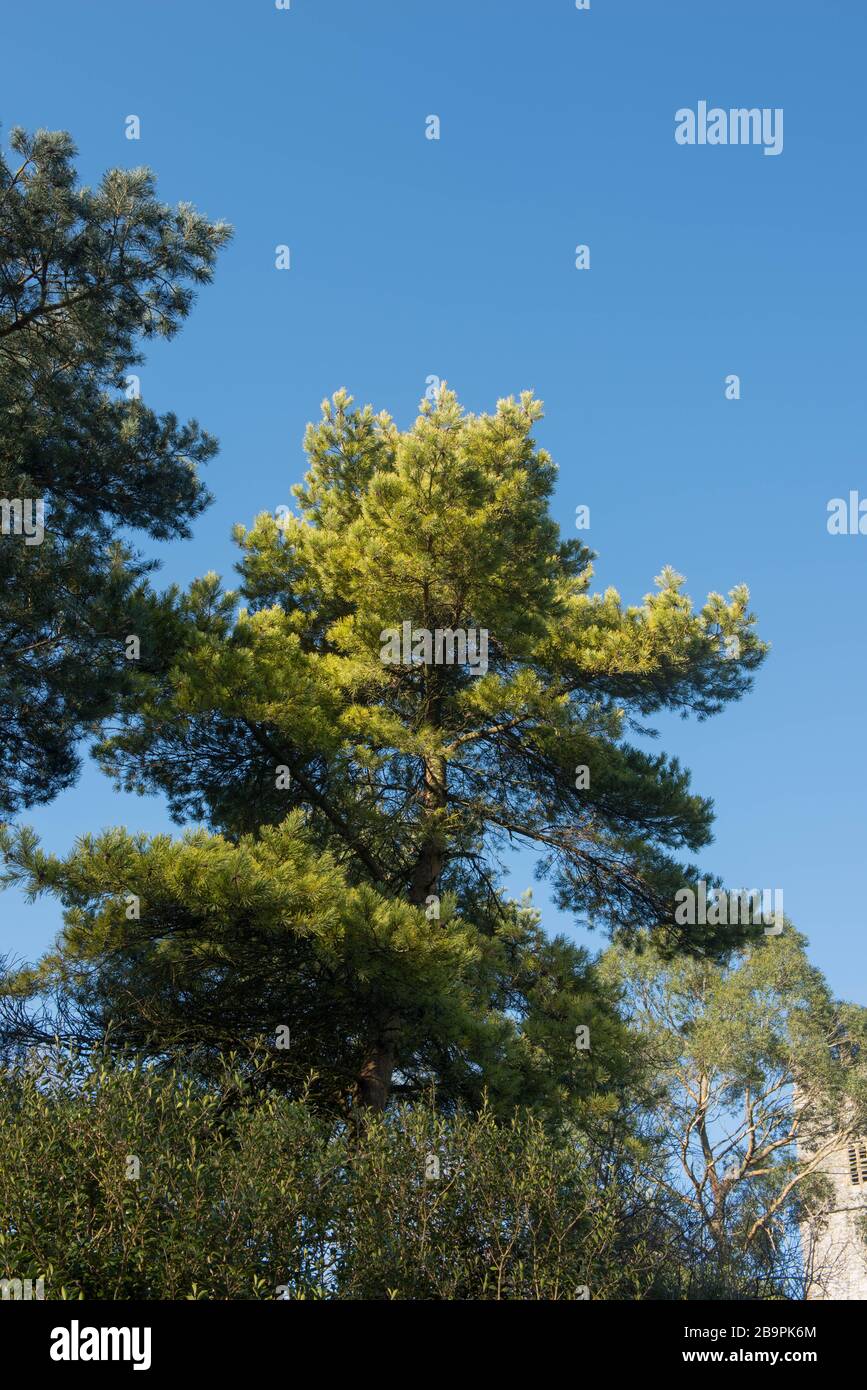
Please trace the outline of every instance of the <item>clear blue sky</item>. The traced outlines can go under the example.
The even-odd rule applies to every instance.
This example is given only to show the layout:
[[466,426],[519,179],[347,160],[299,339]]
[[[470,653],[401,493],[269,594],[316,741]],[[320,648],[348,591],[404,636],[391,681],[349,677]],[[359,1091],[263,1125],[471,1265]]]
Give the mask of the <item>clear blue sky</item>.
[[[594,0],[588,13],[566,0],[297,0],[283,13],[269,0],[150,0],[144,4],[42,2],[4,14],[3,138],[13,124],[69,129],[79,146],[82,181],[93,182],[107,166],[151,165],[166,201],[185,199],[235,224],[236,236],[180,338],[151,352],[141,380],[149,404],[199,418],[223,446],[207,475],[217,500],[188,543],[161,547],[164,579],[183,583],[211,568],[230,573],[232,523],[281,504],[303,470],[300,436],[323,396],[341,385],[408,425],[431,373],[446,379],[471,410],[492,408],[497,398],[532,386],[547,404],[538,437],[561,465],[555,515],[568,535],[578,503],[589,504],[598,583],[638,602],[665,562],[684,573],[694,599],[745,580],[773,651],[750,697],[706,724],[664,722],[661,745],[692,767],[696,789],[716,800],[716,840],[704,860],[732,886],[776,886],[838,994],[867,1003],[864,893],[867,537],[828,536],[827,501],[867,487],[865,424],[865,126],[863,84],[867,7],[850,0],[727,0]],[[117,796],[91,766],[77,788],[25,818],[60,852],[82,831],[120,822],[150,831],[169,825],[161,801]],[[676,109],[708,105],[784,108],[784,152],[774,159],[751,147],[680,147],[674,139]],[[47,944],[58,921],[53,901],[27,909],[6,892],[0,942],[31,958]],[[510,884],[517,893],[530,881],[530,862],[518,861]],[[274,270],[276,244],[291,246],[292,270]],[[590,244],[590,272],[574,269],[575,244]],[[724,399],[726,374],[741,376],[742,399]],[[141,141],[124,138],[127,115],[141,117]],[[427,115],[441,117],[441,140],[425,139]]]

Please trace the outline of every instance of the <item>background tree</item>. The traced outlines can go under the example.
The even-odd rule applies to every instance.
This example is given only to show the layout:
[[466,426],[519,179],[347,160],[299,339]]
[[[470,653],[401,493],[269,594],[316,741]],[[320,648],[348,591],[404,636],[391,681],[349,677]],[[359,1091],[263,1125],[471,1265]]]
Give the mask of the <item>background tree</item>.
[[664,1156],[667,1194],[685,1208],[696,1221],[696,1241],[710,1246],[722,1271],[748,1266],[787,1281],[791,1297],[802,1276],[798,1224],[808,1206],[819,1205],[825,1194],[820,1169],[827,1157],[867,1131],[867,1009],[834,1000],[821,973],[807,961],[804,939],[787,924],[782,936],[762,938],[724,963],[688,958],[665,962],[652,950],[611,949],[599,967],[607,980],[624,988],[622,1007],[637,1035],[632,1082],[643,1094],[644,1118],[638,1127],[657,1157]]
[[149,593],[145,577],[152,568],[117,538],[121,528],[132,528],[157,539],[183,538],[208,499],[195,469],[215,452],[216,443],[193,421],[181,425],[173,414],[158,415],[130,390],[127,374],[143,360],[137,344],[153,336],[172,337],[191,308],[194,287],[210,281],[218,249],[230,235],[226,224],[209,222],[184,203],[174,210],[156,201],[153,176],[145,169],[108,171],[96,190],[75,186],[74,145],[65,133],[13,130],[9,139],[15,162],[0,154],[0,499],[45,503],[45,534],[41,544],[28,545],[20,533],[0,537],[0,816],[49,799],[73,780],[78,766],[76,745],[89,727],[112,711],[120,692],[132,690],[134,663],[125,659],[125,638],[132,633],[141,639],[143,669],[172,650],[172,614]]
[[[246,869],[229,872],[232,844],[284,892],[280,859],[300,836],[326,882],[339,872],[343,886],[325,892],[339,916],[339,904],[364,904],[355,919],[364,964],[346,955],[343,970],[309,968],[315,1015],[352,1018],[352,1076],[345,1076],[363,1106],[381,1109],[397,1087],[427,1087],[433,1079],[452,1098],[478,1093],[486,1081],[517,1097],[530,1070],[566,1096],[600,1058],[592,1052],[615,1037],[610,1008],[583,957],[564,940],[546,943],[533,920],[501,892],[502,854],[514,842],[540,853],[562,907],[608,925],[618,936],[650,928],[664,951],[726,952],[732,929],[673,926],[673,892],[698,872],[676,856],[710,840],[711,803],[693,793],[676,759],[644,752],[626,740],[661,708],[707,716],[742,694],[762,657],[745,588],[710,597],[697,613],[668,569],[637,608],[624,608],[614,591],[590,595],[591,553],[577,541],[561,541],[548,509],[556,468],[531,437],[542,407],[528,394],[499,402],[494,415],[466,415],[451,392],[425,403],[414,427],[402,434],[387,416],[357,410],[343,391],[324,403],[322,422],[308,430],[306,482],[296,489],[300,515],[281,520],[262,514],[250,532],[237,531],[242,553],[240,594],[224,593],[214,575],[192,585],[176,616],[187,625],[183,651],[127,703],[123,727],[101,747],[104,764],[127,786],[166,793],[176,817],[206,818],[224,839],[173,849],[88,841],[65,863],[48,863],[26,836],[7,841],[12,867],[35,892],[48,885],[73,912],[57,954],[13,989],[85,989],[105,1022],[123,1020],[140,1040],[149,1034],[133,975],[157,983],[143,961],[174,962],[158,972],[160,1008],[175,1020],[158,1038],[163,1047],[201,1006],[198,1016],[234,1021],[233,1033],[261,1028],[263,1008],[250,1006]],[[487,672],[424,657],[384,661],[388,630],[490,634]],[[296,1015],[303,1034],[307,988],[293,963],[269,982],[269,1028]],[[223,963],[209,1001],[178,962],[210,955],[216,922]],[[447,985],[429,992],[426,963],[444,949],[454,950],[453,998]],[[289,927],[309,953],[325,909],[302,904]],[[192,857],[216,877],[189,894],[171,855]],[[139,883],[140,922],[128,923],[114,897]],[[300,1057],[316,1069],[335,1051],[299,1038]],[[591,1064],[575,1048],[575,1024],[591,1023]],[[616,1049],[600,1060],[616,1072]]]

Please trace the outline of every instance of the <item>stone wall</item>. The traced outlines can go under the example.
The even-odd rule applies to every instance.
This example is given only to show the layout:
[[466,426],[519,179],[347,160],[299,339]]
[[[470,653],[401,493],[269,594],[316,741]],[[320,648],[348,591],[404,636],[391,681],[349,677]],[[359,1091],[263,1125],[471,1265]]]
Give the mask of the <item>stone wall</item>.
[[822,1213],[818,1214],[802,1231],[807,1293],[807,1299],[834,1300],[867,1300],[867,1245],[859,1232],[859,1219],[867,1214],[867,1139],[837,1150],[824,1162],[819,1170],[831,1181],[833,1196]]

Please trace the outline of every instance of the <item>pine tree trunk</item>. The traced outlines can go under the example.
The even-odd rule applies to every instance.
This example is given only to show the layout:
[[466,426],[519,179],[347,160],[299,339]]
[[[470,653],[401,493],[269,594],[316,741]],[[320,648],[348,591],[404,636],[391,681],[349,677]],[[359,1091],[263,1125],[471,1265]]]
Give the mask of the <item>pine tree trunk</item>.
[[377,1043],[363,1065],[359,1074],[357,1085],[358,1102],[361,1109],[379,1113],[385,1109],[389,1097],[394,1066],[394,1051],[388,1044]]
[[[360,1070],[357,1080],[357,1095],[359,1107],[366,1111],[382,1112],[388,1103],[396,1060],[395,1040],[400,1028],[400,1018],[394,1017],[387,1021]],[[423,843],[414,868],[408,896],[412,904],[423,909],[429,895],[436,892],[443,866],[443,846],[439,835],[434,834]],[[433,812],[446,805],[446,759],[425,760],[422,800],[426,808]]]

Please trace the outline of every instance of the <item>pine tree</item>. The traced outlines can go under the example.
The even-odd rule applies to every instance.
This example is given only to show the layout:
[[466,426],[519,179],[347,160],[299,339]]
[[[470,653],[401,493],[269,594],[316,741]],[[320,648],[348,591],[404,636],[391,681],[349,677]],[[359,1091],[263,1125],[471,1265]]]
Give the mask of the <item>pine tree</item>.
[[[159,540],[184,536],[209,499],[195,469],[215,453],[215,441],[195,423],[155,413],[138,396],[127,375],[142,359],[137,344],[144,338],[173,336],[192,305],[193,287],[210,281],[217,251],[230,234],[225,224],[208,222],[184,203],[174,211],[156,200],[153,176],[146,169],[108,171],[97,190],[76,187],[72,139],[64,133],[14,131],[10,138],[15,164],[0,156],[0,509],[3,515],[0,553],[0,816],[51,798],[74,779],[78,766],[76,744],[91,725],[111,712],[120,693],[134,685],[124,639],[138,637],[145,667],[149,652],[170,648],[171,613],[148,590],[149,566],[118,538],[120,528],[133,528]],[[44,536],[37,539],[37,505],[44,509]]]
[[[699,872],[677,857],[709,843],[712,804],[694,793],[677,759],[644,751],[628,738],[660,709],[709,717],[745,691],[764,654],[743,586],[694,610],[679,576],[666,569],[640,607],[624,607],[615,591],[591,594],[592,555],[580,541],[562,541],[548,510],[556,467],[531,436],[542,409],[530,393],[500,401],[494,414],[468,415],[444,389],[406,432],[339,391],[305,437],[310,469],[296,492],[298,515],[260,515],[250,532],[239,528],[241,588],[227,594],[213,574],[194,584],[175,615],[187,631],[182,655],[127,706],[123,727],[100,747],[103,764],[127,787],[166,793],[175,817],[206,819],[218,837],[199,832],[178,846],[119,838],[84,842],[67,861],[49,860],[26,837],[6,838],[12,872],[36,891],[48,886],[66,901],[69,922],[55,955],[14,985],[24,995],[51,984],[87,1000],[93,1027],[120,1020],[126,1039],[158,1048],[181,1036],[218,1046],[285,1023],[297,1039],[297,1060],[374,1110],[436,1082],[445,1097],[476,1098],[487,1084],[501,1101],[535,1098],[553,1106],[606,1087],[623,1061],[615,1011],[586,956],[563,939],[546,940],[530,904],[510,901],[503,890],[503,856],[513,844],[533,846],[563,908],[625,940],[647,929],[663,954],[725,955],[738,936],[729,928],[676,928],[672,895]],[[128,922],[120,904],[123,891],[141,896],[141,918]],[[589,1050],[576,1048],[576,1027],[589,1026]]]

